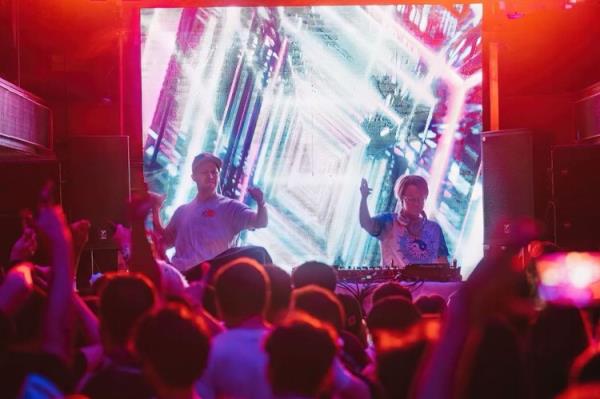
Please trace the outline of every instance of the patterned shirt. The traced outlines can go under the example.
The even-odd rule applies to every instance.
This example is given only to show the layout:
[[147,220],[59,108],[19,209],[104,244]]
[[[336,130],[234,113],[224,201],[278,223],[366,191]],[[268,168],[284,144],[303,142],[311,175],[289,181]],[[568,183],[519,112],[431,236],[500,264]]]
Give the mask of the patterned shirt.
[[397,213],[384,213],[374,217],[375,229],[373,236],[377,237],[380,241],[382,265],[389,266],[393,265],[399,267],[403,267],[409,264],[421,264],[436,263],[439,257],[448,257],[448,249],[440,226],[436,222],[429,220],[424,220],[422,229],[419,235],[415,236],[409,233],[407,227],[399,222]]

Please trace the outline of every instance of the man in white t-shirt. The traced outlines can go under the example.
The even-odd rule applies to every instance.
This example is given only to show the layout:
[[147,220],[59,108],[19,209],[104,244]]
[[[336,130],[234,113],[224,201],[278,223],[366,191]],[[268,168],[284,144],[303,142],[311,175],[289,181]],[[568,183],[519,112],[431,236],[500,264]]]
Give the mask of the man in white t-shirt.
[[202,399],[224,398],[269,399],[273,397],[267,375],[267,357],[263,343],[270,330],[264,316],[269,299],[270,283],[263,266],[248,258],[239,258],[224,266],[217,271],[215,278],[215,293],[219,315],[227,329],[213,338],[207,367],[196,387]]
[[263,194],[259,188],[254,187],[248,188],[248,193],[257,202],[258,208],[254,211],[242,202],[218,194],[219,173],[222,165],[222,160],[210,153],[202,153],[195,157],[192,166],[192,178],[197,187],[197,196],[190,202],[177,208],[166,228],[162,232],[165,247],[175,247],[175,253],[171,261],[176,268],[183,272],[203,262],[211,259],[235,245],[238,235],[242,230],[266,227],[268,222],[268,217]]

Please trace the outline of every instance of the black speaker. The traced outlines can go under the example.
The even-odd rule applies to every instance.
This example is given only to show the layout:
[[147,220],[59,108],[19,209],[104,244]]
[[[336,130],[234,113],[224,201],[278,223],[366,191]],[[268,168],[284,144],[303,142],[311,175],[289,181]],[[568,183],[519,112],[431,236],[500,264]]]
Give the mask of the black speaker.
[[557,245],[567,250],[600,250],[600,174],[597,169],[600,164],[600,145],[579,145],[575,146],[558,146],[553,148],[551,152],[552,168],[552,190],[555,215],[555,227],[554,232]]
[[89,219],[92,225],[88,248],[104,249],[117,247],[112,239],[115,224],[119,223],[123,224],[127,222],[126,212],[130,194],[129,143],[127,136],[74,136],[69,139],[65,172],[65,207],[69,220]]
[[533,143],[532,131],[520,129],[513,130],[493,131],[482,133],[482,170],[483,192],[484,230],[484,247],[489,248],[510,240],[514,230],[513,222],[523,218],[534,218]]
[[10,249],[22,232],[21,222],[19,214],[21,210],[26,208],[35,212],[38,205],[40,190],[49,179],[55,183],[56,191],[56,201],[61,203],[61,171],[60,164],[54,159],[41,160],[33,159],[6,159],[0,161],[0,189],[2,193],[0,197],[0,264],[7,265]]

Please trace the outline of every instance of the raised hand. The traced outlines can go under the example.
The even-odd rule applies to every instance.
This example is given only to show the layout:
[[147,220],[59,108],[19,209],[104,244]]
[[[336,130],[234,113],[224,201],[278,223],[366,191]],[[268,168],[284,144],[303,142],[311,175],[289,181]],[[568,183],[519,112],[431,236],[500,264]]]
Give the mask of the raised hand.
[[91,227],[91,222],[86,219],[82,219],[77,221],[70,224],[70,229],[72,234],[75,251],[76,253],[80,252],[89,240],[89,235]]
[[33,291],[34,287],[32,275],[32,265],[28,263],[22,263],[9,270],[0,286],[0,310],[9,315],[14,314],[18,310]]
[[370,194],[372,191],[372,190],[369,186],[367,180],[363,178],[361,181],[360,190],[360,191],[362,198],[366,199]]
[[35,231],[31,228],[26,228],[21,236],[14,244],[11,250],[10,255],[10,261],[22,261],[30,259],[34,255],[37,250],[38,245]]
[[261,189],[257,187],[249,187],[247,191],[248,191],[248,193],[257,203],[260,206],[264,205],[264,195]]
[[51,246],[60,245],[64,245],[70,248],[72,244],[72,235],[61,207],[54,205],[42,205],[39,209],[39,213],[37,223],[38,232]]

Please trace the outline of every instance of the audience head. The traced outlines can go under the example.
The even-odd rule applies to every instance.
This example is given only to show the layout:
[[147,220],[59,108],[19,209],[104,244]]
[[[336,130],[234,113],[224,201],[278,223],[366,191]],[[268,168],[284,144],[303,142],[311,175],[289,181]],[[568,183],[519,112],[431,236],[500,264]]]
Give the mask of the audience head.
[[101,334],[105,346],[125,347],[133,326],[144,313],[153,308],[156,302],[156,294],[152,282],[143,275],[118,272],[107,274],[103,285],[100,289],[100,302],[99,309]]
[[400,296],[405,298],[412,303],[412,295],[410,291],[405,287],[399,283],[394,281],[390,281],[380,285],[373,291],[372,298],[372,303],[375,304],[379,301],[385,298],[393,296]]
[[337,283],[337,276],[333,267],[323,263],[315,261],[310,261],[302,264],[295,268],[292,274],[292,281],[294,288],[301,288],[308,285],[316,285],[326,289],[334,293]]
[[287,314],[290,304],[292,288],[291,285],[291,277],[286,271],[274,265],[266,265],[265,270],[269,278],[271,289],[271,297],[267,308],[266,317],[269,322],[276,324],[284,318]]
[[574,359],[585,350],[589,343],[584,321],[578,308],[548,304],[540,313],[532,328],[530,349],[532,357],[536,395],[540,397],[554,397],[566,387],[568,379],[568,371]]
[[441,315],[445,313],[447,306],[445,299],[439,295],[436,294],[428,296],[420,296],[415,303],[415,305],[423,315]]
[[243,257],[230,262],[217,271],[214,284],[218,310],[221,318],[228,327],[235,326],[249,319],[256,317],[263,317],[270,297],[270,286],[268,277],[262,265],[252,259]]
[[132,344],[135,352],[142,363],[151,383],[160,390],[161,388],[176,389],[183,389],[192,387],[195,381],[199,379],[206,366],[210,345],[210,337],[204,324],[200,318],[194,315],[186,308],[180,305],[171,304],[164,308],[147,314],[140,319],[135,332]]
[[403,332],[415,325],[421,320],[421,314],[414,304],[402,297],[398,296],[392,296],[381,300],[375,303],[368,315],[367,320],[367,325],[376,345],[378,344],[378,332],[383,331],[388,331]]
[[472,355],[470,374],[468,374],[464,394],[464,398],[526,398],[528,389],[524,365],[522,359],[518,337],[512,325],[503,318],[499,317],[492,317],[481,326],[479,339]]
[[302,311],[319,320],[331,324],[339,333],[344,327],[345,313],[342,305],[335,295],[331,291],[315,285],[310,285],[299,289],[295,289],[292,294],[292,309],[298,311]]
[[337,350],[336,343],[337,337],[332,328],[304,315],[304,317],[287,322],[275,328],[268,337],[265,344],[268,360],[267,373],[275,396],[289,396],[316,397],[326,384]]

